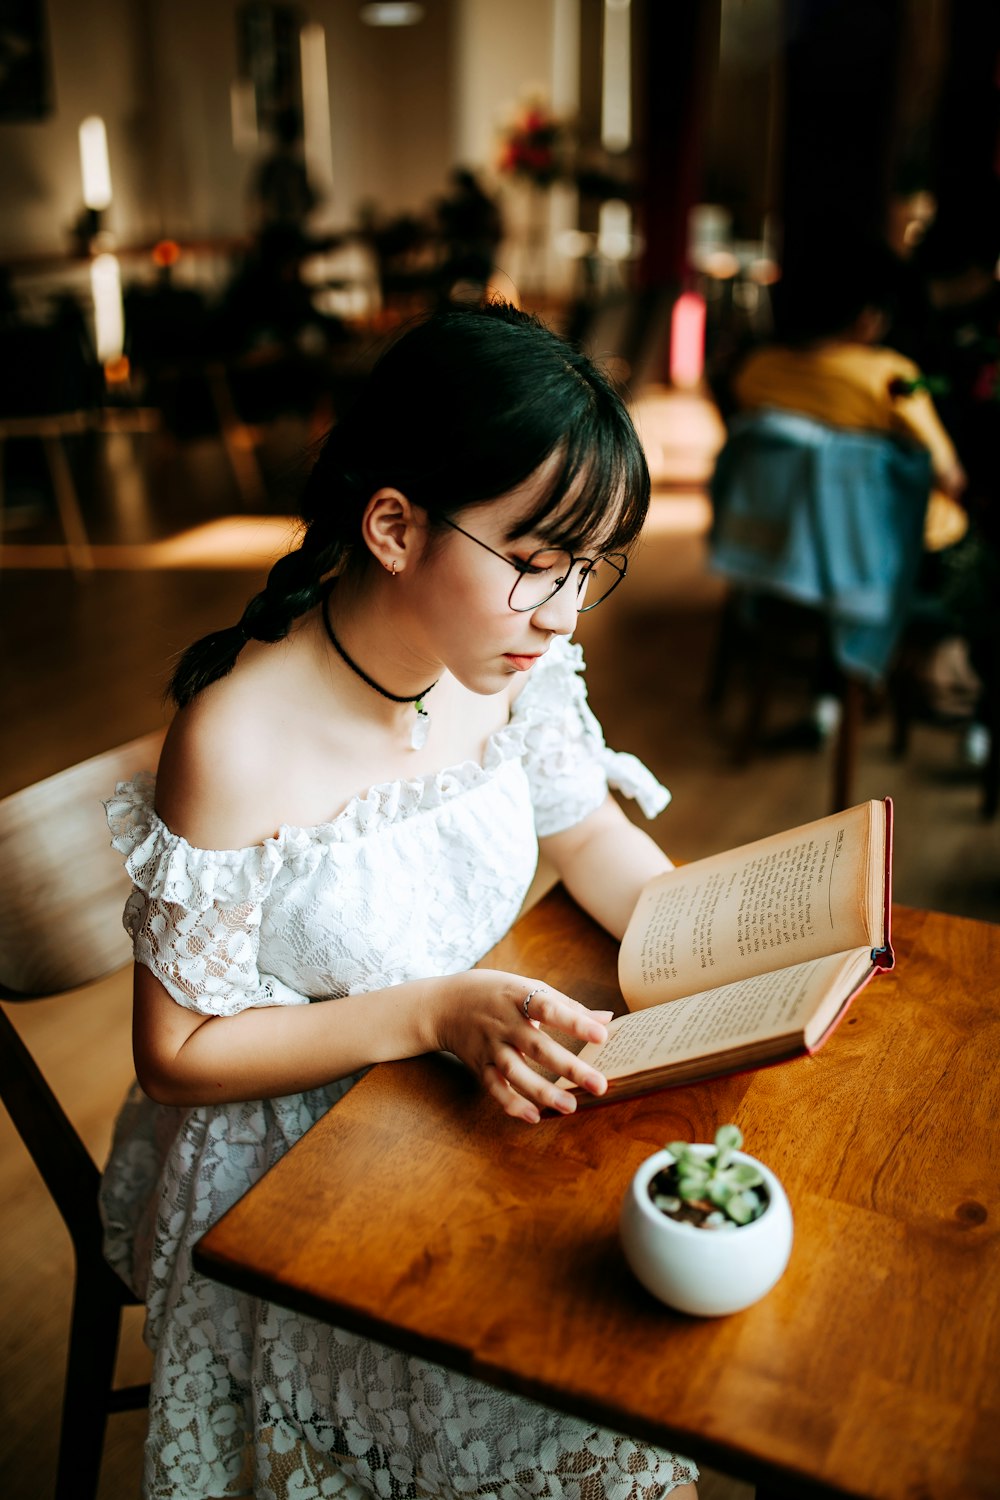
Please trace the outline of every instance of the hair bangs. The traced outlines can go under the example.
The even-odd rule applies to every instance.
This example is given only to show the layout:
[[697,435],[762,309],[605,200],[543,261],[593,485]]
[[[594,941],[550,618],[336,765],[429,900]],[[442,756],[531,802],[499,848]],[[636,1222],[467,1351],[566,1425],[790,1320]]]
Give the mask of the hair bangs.
[[512,539],[534,532],[554,546],[592,552],[629,551],[639,537],[647,512],[650,495],[650,480],[645,455],[630,419],[614,420],[618,413],[607,413],[603,422],[579,422],[552,452],[560,452],[560,460],[550,479],[511,535]]

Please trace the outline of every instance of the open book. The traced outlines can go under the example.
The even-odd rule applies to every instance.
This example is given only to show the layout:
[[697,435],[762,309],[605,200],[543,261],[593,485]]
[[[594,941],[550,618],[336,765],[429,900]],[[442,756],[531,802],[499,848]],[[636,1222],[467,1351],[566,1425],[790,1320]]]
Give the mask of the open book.
[[[894,965],[890,934],[892,806],[874,800],[794,829],[655,876],[642,891],[619,951],[619,982],[630,1012],[610,1022],[606,1043],[584,1045],[579,1054],[608,1076],[607,1100],[747,1069],[818,1050],[857,994],[873,975]],[[580,1104],[600,1101],[577,1089]]]

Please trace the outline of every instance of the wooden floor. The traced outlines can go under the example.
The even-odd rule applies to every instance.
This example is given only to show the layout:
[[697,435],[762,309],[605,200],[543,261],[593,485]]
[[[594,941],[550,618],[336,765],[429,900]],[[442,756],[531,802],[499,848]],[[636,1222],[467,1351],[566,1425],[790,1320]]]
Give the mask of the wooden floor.
[[[87,476],[96,467],[86,506],[102,567],[79,580],[59,565],[59,553],[22,551],[60,540],[43,492],[15,494],[0,578],[0,795],[164,722],[163,687],[170,657],[207,628],[234,620],[290,531],[281,513],[296,466],[296,431],[272,434],[262,457],[275,519],[248,516],[220,445],[208,440],[176,449],[157,434],[118,436],[78,458]],[[740,770],[731,766],[726,726],[712,721],[704,709],[704,687],[717,626],[721,590],[703,568],[707,507],[701,487],[720,433],[712,409],[696,398],[653,393],[638,414],[659,493],[630,579],[611,605],[582,620],[579,635],[588,653],[590,698],[612,745],[638,753],[673,790],[674,801],[652,830],[672,855],[688,860],[827,812],[829,750],[773,753]],[[51,1493],[72,1265],[66,1236],[4,1114],[0,1111],[0,1325],[1,1495],[4,1500],[40,1500]],[[892,794],[897,810],[896,897],[903,902],[991,920],[1000,918],[1000,825],[979,820],[977,780],[961,763],[957,732],[922,727],[903,764],[889,758],[889,723],[876,716],[864,728],[856,798]],[[17,1022],[99,1161],[106,1155],[113,1117],[130,1078],[128,981],[124,974],[77,996],[20,1009]],[[102,1477],[101,1500],[128,1500],[137,1494],[144,1417],[136,1413],[111,1420]],[[123,1379],[139,1379],[146,1360],[137,1319],[129,1323],[120,1361]],[[701,1491],[706,1500],[745,1500],[749,1488],[709,1476]]]

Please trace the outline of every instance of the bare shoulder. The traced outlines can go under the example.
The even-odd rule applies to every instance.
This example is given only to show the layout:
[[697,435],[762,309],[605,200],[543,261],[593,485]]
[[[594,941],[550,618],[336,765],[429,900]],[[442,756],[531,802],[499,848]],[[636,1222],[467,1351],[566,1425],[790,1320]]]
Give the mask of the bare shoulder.
[[198,848],[237,849],[258,843],[275,831],[267,816],[273,800],[274,770],[277,758],[275,715],[269,712],[259,693],[258,674],[237,668],[231,675],[212,684],[176,714],[168,732],[157,773],[156,810],[170,829]]

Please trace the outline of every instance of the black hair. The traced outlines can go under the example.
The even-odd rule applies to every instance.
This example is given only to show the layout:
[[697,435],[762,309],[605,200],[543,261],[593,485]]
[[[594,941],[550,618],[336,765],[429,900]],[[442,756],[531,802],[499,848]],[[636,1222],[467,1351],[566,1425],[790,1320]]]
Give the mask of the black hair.
[[850,330],[862,313],[870,307],[892,316],[900,293],[902,274],[899,264],[889,248],[877,240],[861,238],[812,258],[807,267],[789,269],[774,290],[773,299],[776,333],[783,343],[799,345],[839,336]]
[[295,619],[320,602],[328,578],[349,569],[359,558],[361,518],[369,498],[382,487],[395,487],[426,512],[433,528],[467,505],[501,497],[522,484],[552,455],[558,456],[549,481],[510,538],[534,533],[556,546],[627,550],[638,537],[648,508],[650,481],[644,453],[623,401],[602,372],[583,354],[532,316],[500,301],[441,311],[412,326],[381,355],[354,404],[327,436],[303,492],[301,514],[306,529],[299,547],[278,561],[237,625],[199,640],[183,654],[168,689],[179,706],[231,669],[247,639],[274,641],[284,638]]

